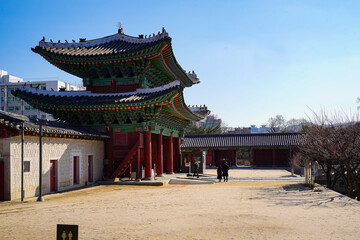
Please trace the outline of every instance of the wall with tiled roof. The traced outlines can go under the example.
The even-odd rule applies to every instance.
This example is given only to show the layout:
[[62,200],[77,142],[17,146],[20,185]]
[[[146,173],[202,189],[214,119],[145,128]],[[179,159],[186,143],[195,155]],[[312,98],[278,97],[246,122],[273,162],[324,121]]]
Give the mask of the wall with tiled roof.
[[189,149],[210,148],[214,149],[219,148],[229,148],[252,147],[287,147],[298,146],[301,135],[296,133],[270,133],[268,134],[235,134],[213,135],[189,135],[185,136],[181,145],[182,149]]

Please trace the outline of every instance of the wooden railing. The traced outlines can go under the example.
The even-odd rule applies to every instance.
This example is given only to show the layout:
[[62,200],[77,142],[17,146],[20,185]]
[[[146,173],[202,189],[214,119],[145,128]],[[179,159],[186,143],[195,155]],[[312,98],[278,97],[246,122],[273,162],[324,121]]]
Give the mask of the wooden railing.
[[115,178],[122,175],[128,168],[134,159],[136,159],[135,157],[139,149],[140,145],[140,138],[131,149],[129,153],[128,153],[124,159],[116,169],[112,175],[112,178]]

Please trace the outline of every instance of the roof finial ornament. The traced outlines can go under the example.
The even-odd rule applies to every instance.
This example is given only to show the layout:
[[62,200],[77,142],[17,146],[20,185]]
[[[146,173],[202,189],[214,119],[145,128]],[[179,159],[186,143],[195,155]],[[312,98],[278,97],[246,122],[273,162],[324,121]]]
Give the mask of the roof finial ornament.
[[69,43],[67,42],[69,41],[65,40],[66,43]]
[[60,43],[60,40],[58,40],[58,43]]
[[76,40],[72,39],[72,42],[75,43],[75,41]]
[[50,39],[50,42],[53,43],[52,39]]
[[155,33],[153,33],[152,37],[155,37]]
[[124,34],[123,29],[121,22],[118,22],[117,24],[118,30],[118,34]]
[[45,38],[44,35],[41,41],[44,42],[45,42]]
[[162,33],[166,32],[164,27],[162,27]]

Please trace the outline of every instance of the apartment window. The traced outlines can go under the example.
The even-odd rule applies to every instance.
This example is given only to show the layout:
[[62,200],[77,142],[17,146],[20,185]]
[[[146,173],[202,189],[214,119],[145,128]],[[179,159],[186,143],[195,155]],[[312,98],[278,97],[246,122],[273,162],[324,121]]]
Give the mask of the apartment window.
[[5,88],[1,88],[1,92],[4,92],[5,90]]
[[30,110],[30,106],[25,106],[25,110]]
[[20,106],[15,106],[15,110],[20,110]]
[[36,119],[37,117],[37,115],[31,115],[30,118]]
[[14,106],[9,106],[8,109],[10,110],[14,110]]
[[41,115],[41,119],[45,120],[46,119],[46,115]]
[[13,88],[8,88],[8,92],[10,92],[15,89]]
[[30,161],[24,161],[24,172],[30,172]]
[[8,97],[8,101],[14,101],[14,97]]
[[15,101],[20,101],[21,100],[18,96],[17,98],[16,96]]

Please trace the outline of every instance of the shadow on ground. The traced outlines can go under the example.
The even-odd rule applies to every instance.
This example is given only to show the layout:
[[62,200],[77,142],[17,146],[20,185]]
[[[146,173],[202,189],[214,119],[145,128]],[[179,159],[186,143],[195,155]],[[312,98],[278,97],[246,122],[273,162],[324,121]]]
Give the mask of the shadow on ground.
[[291,184],[280,187],[268,188],[258,188],[256,196],[251,199],[267,199],[269,204],[279,205],[286,206],[295,206],[304,205],[310,208],[315,207],[343,207],[347,205],[355,204],[353,200],[339,193],[331,191],[321,186],[316,186],[314,189],[305,184],[301,183]]

